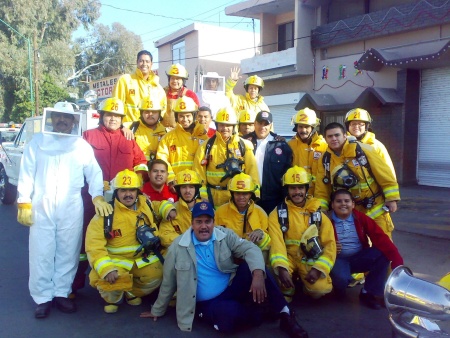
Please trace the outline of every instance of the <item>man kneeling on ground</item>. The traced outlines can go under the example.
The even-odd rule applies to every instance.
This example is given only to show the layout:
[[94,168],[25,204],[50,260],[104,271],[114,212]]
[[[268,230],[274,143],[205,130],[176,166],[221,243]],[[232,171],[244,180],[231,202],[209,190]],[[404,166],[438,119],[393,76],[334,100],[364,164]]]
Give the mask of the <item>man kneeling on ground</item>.
[[[165,313],[173,294],[177,292],[177,304],[176,309],[178,325],[181,330],[191,332],[194,316],[214,326],[216,330],[223,332],[231,332],[245,325],[256,325],[261,324],[260,305],[268,299],[272,311],[280,316],[280,329],[289,333],[291,337],[308,338],[307,332],[296,322],[294,314],[289,308],[274,279],[265,269],[263,257],[260,249],[252,243],[239,237],[231,230],[218,226],[214,227],[214,208],[209,202],[200,202],[195,204],[192,213],[192,225],[185,233],[177,238],[169,248],[165,261],[163,280],[158,297],[150,312],[143,312],[140,317],[150,317],[156,320]],[[235,257],[242,258],[246,261],[237,266],[234,262]]]
[[[384,286],[390,261],[392,269],[403,264],[403,260],[399,253],[397,248],[390,239],[377,224],[373,219],[354,209],[355,205],[350,192],[344,189],[340,189],[333,193],[331,197],[332,214],[331,218],[334,227],[337,245],[337,257],[330,274],[332,280],[334,291],[338,298],[345,298],[345,291],[352,278],[351,273],[368,272],[364,285],[359,296],[361,303],[373,309],[379,309],[382,302]],[[373,243],[370,248],[368,238]]]

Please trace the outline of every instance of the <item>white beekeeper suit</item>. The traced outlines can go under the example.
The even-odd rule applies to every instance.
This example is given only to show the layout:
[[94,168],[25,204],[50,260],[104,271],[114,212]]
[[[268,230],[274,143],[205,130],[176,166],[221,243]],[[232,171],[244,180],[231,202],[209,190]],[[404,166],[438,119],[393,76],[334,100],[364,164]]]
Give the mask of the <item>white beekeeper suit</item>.
[[[201,77],[201,85],[200,91],[196,94],[198,98],[200,103],[199,107],[203,106],[207,106],[211,109],[212,119],[211,123],[209,127],[215,129],[217,128],[214,122],[217,112],[221,109],[232,105],[229,99],[225,94],[225,77],[221,76],[216,72],[209,72]],[[212,79],[216,79],[215,80],[217,87],[211,89],[208,85],[208,81]]]
[[51,301],[55,297],[67,297],[71,291],[71,287],[77,268],[82,238],[83,208],[81,193],[85,176],[89,186],[89,193],[93,198],[102,199],[103,191],[103,181],[102,172],[94,156],[92,147],[82,138],[65,134],[52,134],[40,133],[35,135],[29,144],[25,147],[21,163],[18,185],[18,195],[19,217],[21,206],[26,205],[31,206],[31,222],[25,225],[34,224],[30,227],[29,246],[29,266],[30,270],[29,285],[30,293],[34,301],[39,304]]

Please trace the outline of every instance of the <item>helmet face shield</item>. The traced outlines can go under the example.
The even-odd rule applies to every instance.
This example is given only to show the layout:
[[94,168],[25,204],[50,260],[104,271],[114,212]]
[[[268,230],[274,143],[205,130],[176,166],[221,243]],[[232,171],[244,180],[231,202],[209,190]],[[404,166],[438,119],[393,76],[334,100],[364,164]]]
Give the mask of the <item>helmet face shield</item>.
[[219,92],[225,94],[225,77],[221,76],[220,77],[218,73],[212,72],[208,72],[208,73],[202,76],[202,81],[201,79],[202,87],[202,91]]

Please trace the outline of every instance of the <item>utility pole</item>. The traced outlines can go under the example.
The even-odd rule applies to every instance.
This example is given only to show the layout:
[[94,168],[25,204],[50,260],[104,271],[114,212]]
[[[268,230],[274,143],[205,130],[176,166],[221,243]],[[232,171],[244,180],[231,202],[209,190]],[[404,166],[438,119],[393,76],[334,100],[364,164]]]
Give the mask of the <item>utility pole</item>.
[[40,111],[39,92],[39,65],[40,61],[39,46],[42,42],[44,37],[45,31],[49,24],[51,24],[50,22],[46,22],[43,26],[41,32],[41,34],[39,38],[39,43],[37,40],[37,31],[34,32],[33,41],[34,54],[34,58],[35,90],[35,116],[36,116],[40,115]]
[[40,115],[39,104],[39,74],[38,70],[39,64],[39,55],[37,39],[37,32],[34,32],[33,40],[34,58],[34,75],[35,87],[34,85],[35,91],[35,116],[39,116]]

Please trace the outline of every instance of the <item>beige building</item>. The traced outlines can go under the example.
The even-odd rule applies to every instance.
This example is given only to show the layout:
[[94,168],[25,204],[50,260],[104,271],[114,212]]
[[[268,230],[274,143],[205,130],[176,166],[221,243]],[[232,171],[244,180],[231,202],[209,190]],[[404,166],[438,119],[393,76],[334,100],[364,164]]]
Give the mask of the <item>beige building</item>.
[[[170,65],[174,63],[180,63],[185,66],[189,74],[189,79],[187,83],[187,87],[195,92],[199,90],[201,75],[206,75],[207,72],[216,72],[220,76],[227,78],[232,67],[239,66],[242,59],[250,58],[255,55],[256,48],[259,44],[259,34],[251,32],[210,25],[199,23],[193,23],[155,42],[155,46],[158,50],[159,63],[158,72],[163,86],[167,86],[168,82],[165,72]],[[244,93],[243,87],[237,86],[236,93]]]
[[249,0],[227,7],[225,11],[227,15],[260,19],[261,43],[259,47],[260,54],[241,61],[241,67],[244,74],[257,74],[265,80],[264,96],[275,116],[277,132],[293,129],[286,123],[297,110],[307,106],[317,111],[322,119],[321,129],[331,121],[342,122],[346,111],[356,107],[368,109],[374,120],[372,126],[377,136],[387,147],[393,160],[400,183],[450,187],[450,59],[450,2],[435,0],[410,1],[400,0]]

